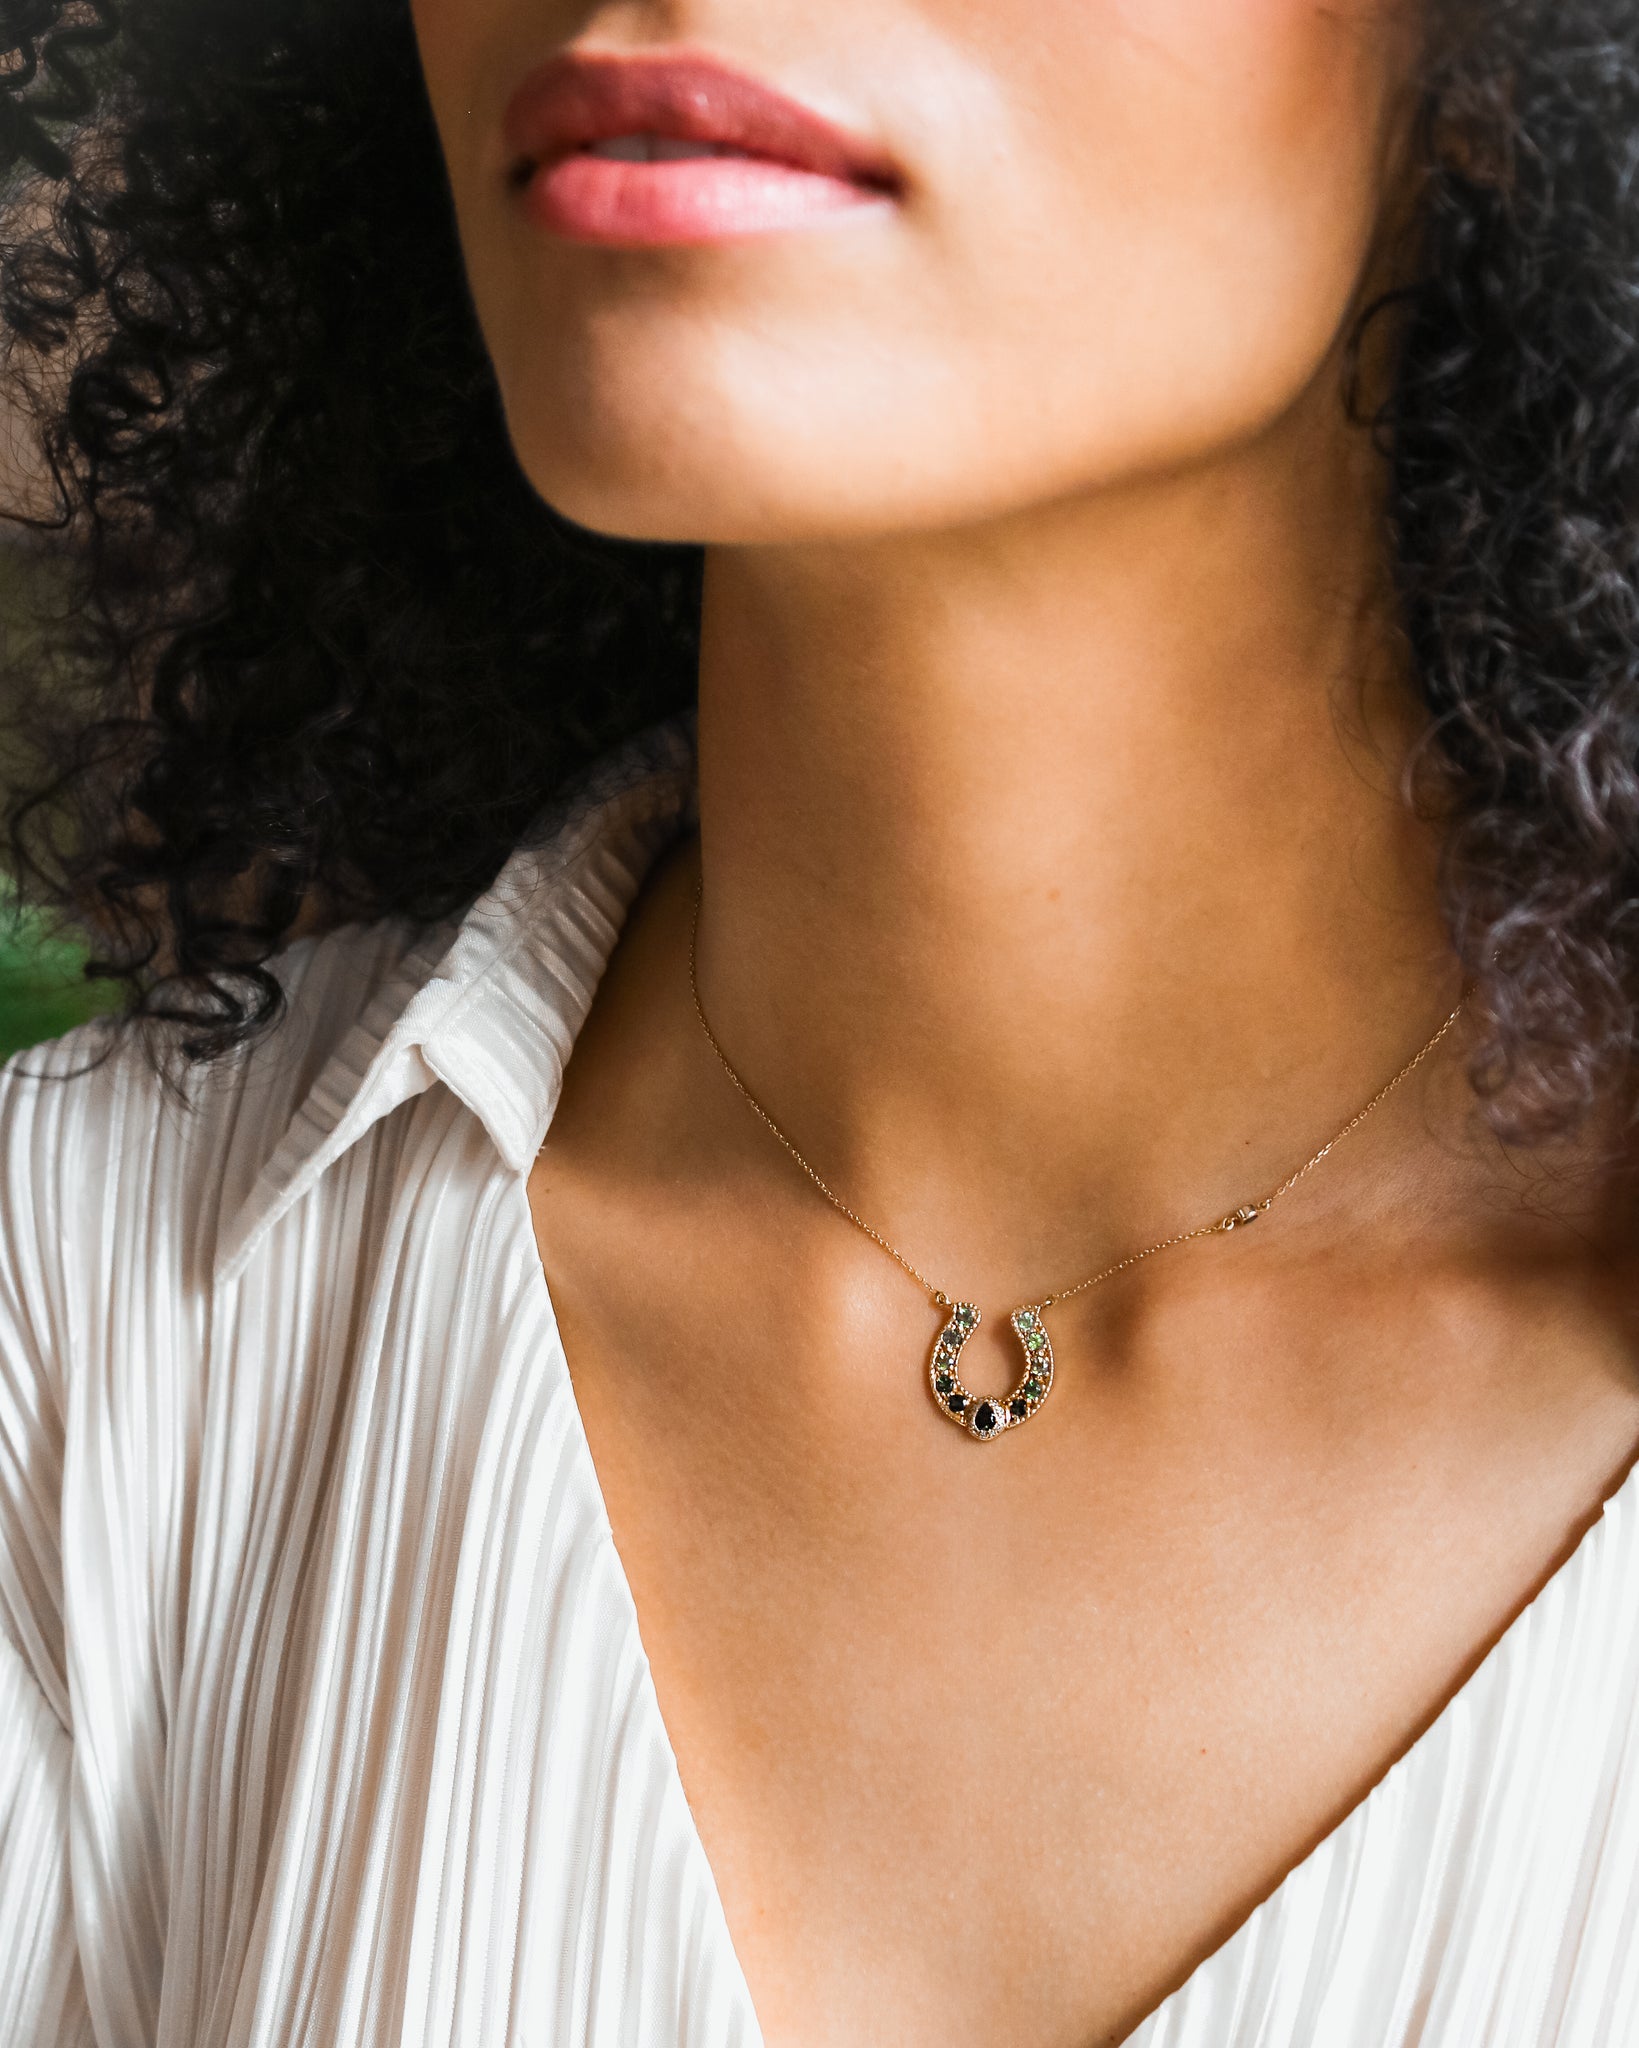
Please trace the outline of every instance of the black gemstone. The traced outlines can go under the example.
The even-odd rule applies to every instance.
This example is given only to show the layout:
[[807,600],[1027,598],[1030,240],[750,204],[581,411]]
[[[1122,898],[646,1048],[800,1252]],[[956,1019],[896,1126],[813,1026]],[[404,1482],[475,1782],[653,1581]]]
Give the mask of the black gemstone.
[[958,1393],[951,1396],[947,1404],[950,1413],[960,1415],[965,1412],[969,1404],[968,1396]]
[[1014,1419],[1020,1421],[1025,1420],[1029,1413],[1029,1402],[1021,1397],[1012,1401],[1010,1405],[1010,1412]]
[[981,1402],[974,1415],[973,1424],[976,1433],[987,1436],[993,1434],[1002,1427],[1003,1421],[1002,1413],[993,1402]]
[[943,1395],[951,1393],[955,1385],[954,1379],[947,1373],[942,1373],[937,1376],[935,1383],[938,1392]]

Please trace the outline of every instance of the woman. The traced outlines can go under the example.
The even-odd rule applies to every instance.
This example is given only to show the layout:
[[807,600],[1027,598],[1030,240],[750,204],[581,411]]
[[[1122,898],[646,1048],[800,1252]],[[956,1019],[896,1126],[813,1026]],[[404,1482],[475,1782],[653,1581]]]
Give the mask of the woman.
[[73,544],[44,556],[59,619],[10,655],[50,686],[57,727],[12,818],[19,872],[87,922],[142,1020],[14,1062],[3,1091],[7,1252],[0,1316],[0,2040],[12,2044],[1095,2044],[1177,2048],[1590,2048],[1639,2036],[1639,1380],[1631,1128],[1639,847],[1639,24],[1612,0],[1055,0],[1022,13],[1002,0],[414,0],[152,0],[9,14],[10,360],[46,456],[28,513]]

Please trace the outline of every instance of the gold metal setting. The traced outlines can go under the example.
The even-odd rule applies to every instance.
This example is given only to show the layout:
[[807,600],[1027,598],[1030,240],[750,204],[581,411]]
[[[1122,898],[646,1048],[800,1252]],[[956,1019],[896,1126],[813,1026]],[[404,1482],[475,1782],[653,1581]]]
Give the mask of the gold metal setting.
[[950,1317],[934,1347],[929,1369],[930,1387],[936,1405],[949,1421],[983,1443],[1033,1418],[1051,1393],[1055,1369],[1052,1349],[1039,1306],[1026,1306],[1014,1311],[1009,1320],[1024,1352],[1024,1371],[1011,1393],[1001,1398],[975,1396],[960,1376],[960,1358],[965,1344],[983,1319],[976,1304],[952,1303]]
[[1467,1002],[1466,992],[1427,1043],[1333,1137],[1272,1192],[1211,1222],[1177,1234],[1131,1254],[1034,1305],[1016,1309],[1009,1319],[1025,1353],[1025,1371],[1012,1393],[1004,1398],[973,1396],[958,1370],[962,1349],[983,1318],[977,1305],[952,1299],[830,1188],[742,1079],[717,1038],[704,1009],[698,982],[698,944],[703,885],[697,885],[690,945],[690,988],[698,1023],[728,1080],[821,1196],[927,1293],[935,1307],[949,1313],[929,1361],[929,1387],[939,1412],[977,1442],[992,1442],[1036,1416],[1054,1386],[1054,1358],[1044,1319],[1047,1310],[1101,1286],[1157,1255],[1190,1242],[1246,1230],[1311,1173],[1432,1055],[1457,1025]]

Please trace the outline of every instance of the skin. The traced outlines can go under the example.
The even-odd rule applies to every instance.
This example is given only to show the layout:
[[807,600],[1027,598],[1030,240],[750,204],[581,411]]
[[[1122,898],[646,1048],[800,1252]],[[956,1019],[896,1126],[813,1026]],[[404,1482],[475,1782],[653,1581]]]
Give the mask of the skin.
[[[865,2043],[1081,2048],[1122,2039],[1379,1779],[1573,1546],[1639,1448],[1629,1182],[1600,1129],[1553,1153],[1505,1154],[1467,1093],[1459,1036],[1252,1232],[1177,1249],[1051,1314],[1061,1385],[1029,1429],[981,1451],[931,1411],[922,1368],[942,1318],[910,1281],[821,1202],[728,1086],[692,1018],[686,968],[695,876],[704,863],[701,984],[715,1027],[749,1082],[828,1179],[948,1289],[986,1306],[970,1379],[1010,1383],[1005,1311],[1278,1185],[1415,1051],[1458,996],[1433,885],[1438,842],[1397,795],[1420,720],[1388,608],[1378,460],[1341,407],[1342,340],[1415,201],[1402,146],[1420,24],[1374,0],[1041,0],[1028,21],[1002,0],[417,0],[416,18],[478,305],[525,472],[569,516],[616,533],[707,542],[699,843],[681,846],[640,897],[581,1038],[529,1193],[582,1412],[681,1772],[770,2048]],[[876,139],[906,171],[902,203],[817,230],[724,248],[618,253],[557,245],[524,223],[506,186],[501,111],[529,68],[568,43],[614,51],[679,43],[754,72]]]

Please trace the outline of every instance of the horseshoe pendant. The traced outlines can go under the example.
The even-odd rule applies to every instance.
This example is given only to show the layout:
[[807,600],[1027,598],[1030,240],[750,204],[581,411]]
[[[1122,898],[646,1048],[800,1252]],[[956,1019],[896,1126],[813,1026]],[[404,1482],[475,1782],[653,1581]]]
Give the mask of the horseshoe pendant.
[[981,1442],[988,1442],[1034,1417],[1051,1392],[1054,1376],[1053,1354],[1040,1307],[1020,1307],[1009,1318],[1025,1354],[1024,1372],[1012,1393],[1004,1398],[975,1397],[961,1380],[960,1359],[964,1345],[982,1321],[980,1309],[969,1303],[950,1304],[950,1317],[935,1345],[930,1363],[930,1387],[936,1404],[947,1419]]

